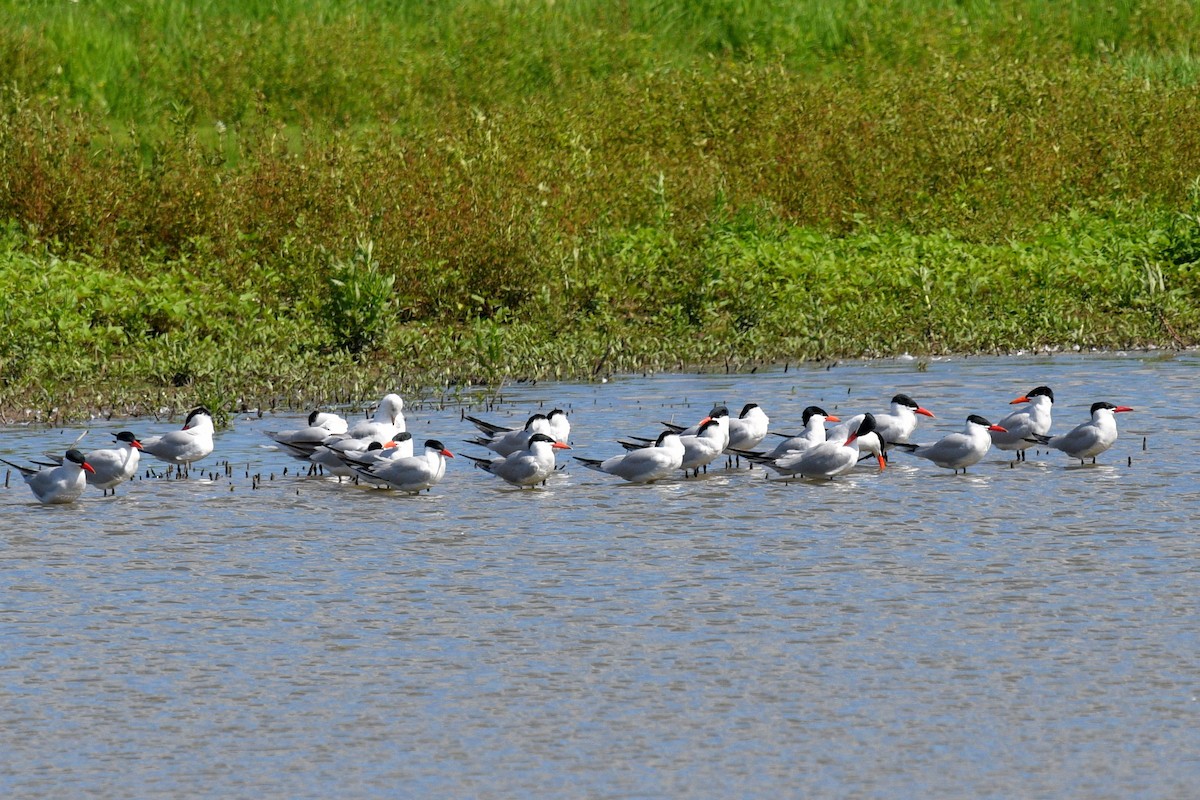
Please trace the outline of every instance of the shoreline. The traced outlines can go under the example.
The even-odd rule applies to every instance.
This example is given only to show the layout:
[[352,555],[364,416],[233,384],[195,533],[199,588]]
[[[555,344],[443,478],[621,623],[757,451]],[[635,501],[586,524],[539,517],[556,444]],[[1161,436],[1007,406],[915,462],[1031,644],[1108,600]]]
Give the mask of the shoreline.
[[[746,361],[733,368],[730,361],[685,365],[678,369],[650,367],[596,375],[564,374],[553,376],[505,377],[498,381],[484,383],[466,382],[449,384],[439,390],[417,384],[396,386],[376,385],[362,397],[331,398],[325,395],[302,396],[283,402],[281,397],[254,396],[247,391],[214,413],[226,428],[229,416],[250,414],[265,415],[306,412],[318,408],[340,411],[361,410],[374,402],[372,396],[397,389],[411,407],[487,404],[502,394],[505,385],[547,382],[585,383],[606,382],[628,375],[681,374],[753,374],[759,371],[786,371],[819,366],[834,370],[843,363],[893,362],[910,363],[919,371],[927,362],[953,359],[1047,357],[1096,357],[1138,354],[1164,360],[1199,349],[1169,341],[1126,347],[1083,347],[1079,345],[1046,345],[1035,348],[1015,348],[1007,352],[987,351],[861,356],[841,356],[807,359]],[[206,393],[199,389],[189,394],[181,387],[168,396],[163,387],[140,390],[126,388],[121,391],[134,397],[119,409],[113,403],[83,404],[62,404],[50,410],[37,409],[17,398],[5,398],[0,404],[0,428],[44,426],[48,429],[74,427],[98,420],[170,420],[187,413],[188,409],[203,402],[197,398]]]

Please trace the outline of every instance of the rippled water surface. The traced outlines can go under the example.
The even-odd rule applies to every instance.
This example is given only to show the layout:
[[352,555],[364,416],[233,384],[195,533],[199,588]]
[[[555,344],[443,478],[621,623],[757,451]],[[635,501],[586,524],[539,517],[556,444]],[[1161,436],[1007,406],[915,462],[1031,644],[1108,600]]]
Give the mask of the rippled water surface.
[[[1200,356],[1131,354],[865,363],[744,375],[668,375],[616,379],[604,384],[514,386],[484,416],[520,424],[532,410],[561,406],[572,414],[574,455],[616,454],[618,434],[654,435],[661,419],[693,423],[714,403],[760,402],[778,430],[798,430],[803,406],[816,402],[837,414],[884,409],[892,393],[905,390],[939,417],[922,421],[918,441],[959,429],[968,412],[1000,418],[1011,399],[1044,382],[1056,390],[1055,432],[1085,420],[1095,399],[1131,405],[1116,446],[1091,468],[1044,451],[1015,466],[996,450],[963,477],[897,453],[885,473],[867,467],[829,484],[768,482],[760,471],[718,469],[698,479],[635,487],[571,466],[537,491],[516,491],[456,458],[441,486],[415,497],[295,475],[298,462],[265,447],[264,430],[298,426],[300,416],[239,416],[220,433],[205,476],[136,480],[108,499],[91,490],[71,507],[39,507],[18,478],[0,492],[0,753],[0,795],[7,797],[812,797],[1194,797],[1200,782],[1200,685],[1198,491]],[[438,437],[455,451],[477,453],[456,407],[412,409],[407,417],[417,438]],[[19,428],[0,431],[0,454],[23,459],[70,442],[80,431]],[[84,445],[101,446],[110,430],[161,433],[179,423],[143,419],[95,423]]]

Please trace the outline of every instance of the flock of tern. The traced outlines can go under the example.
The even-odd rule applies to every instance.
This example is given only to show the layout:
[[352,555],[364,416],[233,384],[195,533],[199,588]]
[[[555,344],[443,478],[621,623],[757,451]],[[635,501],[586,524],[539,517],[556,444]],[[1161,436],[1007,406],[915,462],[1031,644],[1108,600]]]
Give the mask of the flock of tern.
[[[655,440],[632,437],[619,441],[624,451],[605,459],[574,457],[581,466],[634,483],[649,483],[677,474],[696,475],[722,456],[748,460],[784,478],[830,479],[850,471],[861,461],[873,458],[883,471],[890,450],[901,450],[957,473],[979,462],[993,445],[1024,461],[1026,449],[1035,446],[1058,450],[1083,463],[1110,449],[1118,436],[1115,414],[1134,409],[1106,402],[1093,403],[1089,420],[1060,435],[1050,435],[1054,391],[1041,385],[1010,402],[1018,407],[994,424],[976,414],[969,415],[962,430],[925,445],[911,442],[920,416],[935,416],[904,393],[893,396],[888,412],[860,414],[843,420],[813,405],[803,411],[804,430],[794,435],[769,432],[769,417],[757,403],[747,403],[736,418],[720,404],[690,429],[669,423]],[[403,401],[396,393],[383,396],[372,417],[352,425],[336,414],[314,410],[302,429],[267,432],[275,448],[324,472],[414,494],[431,488],[443,479],[451,452],[440,440],[427,439],[418,455],[403,416]],[[142,452],[182,468],[213,453],[214,422],[209,410],[200,405],[188,414],[182,429],[142,440],[127,430],[114,434],[114,447],[84,453],[74,447],[27,467],[0,459],[20,472],[37,500],[46,504],[70,503],[79,498],[88,484],[108,493],[137,473]],[[511,428],[466,415],[479,432],[466,442],[489,450],[490,456],[464,456],[476,466],[516,487],[543,485],[556,469],[556,450],[568,450],[571,426],[566,413],[556,408],[547,414],[533,413],[522,428]],[[770,434],[782,439],[774,448],[758,449]]]

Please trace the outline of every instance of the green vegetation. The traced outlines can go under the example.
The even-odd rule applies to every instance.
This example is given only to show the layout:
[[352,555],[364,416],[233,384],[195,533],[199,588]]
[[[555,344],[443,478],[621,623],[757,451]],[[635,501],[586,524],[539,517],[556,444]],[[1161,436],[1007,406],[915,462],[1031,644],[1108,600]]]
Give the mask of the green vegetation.
[[363,397],[396,385],[408,391],[527,377],[587,377],[604,372],[871,355],[1065,346],[1190,345],[1200,337],[1200,135],[1200,8],[1171,0],[796,2],[692,2],[320,0],[134,0],[120,4],[0,0],[0,410],[68,413],[97,408],[125,411],[200,397],[212,404],[298,405]]

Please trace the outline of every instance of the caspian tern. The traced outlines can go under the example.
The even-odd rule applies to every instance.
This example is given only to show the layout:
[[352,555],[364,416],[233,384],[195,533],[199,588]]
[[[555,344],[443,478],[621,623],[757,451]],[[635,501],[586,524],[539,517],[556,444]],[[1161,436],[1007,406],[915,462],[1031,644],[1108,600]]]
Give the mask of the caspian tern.
[[308,427],[294,430],[278,431],[268,431],[264,434],[272,439],[287,454],[300,460],[308,460],[315,448],[323,444],[330,436],[346,434],[348,427],[346,421],[337,415],[313,410],[308,417]]
[[960,433],[952,433],[931,444],[923,445],[908,443],[895,443],[895,446],[922,458],[929,460],[937,466],[954,469],[955,475],[960,468],[965,473],[967,467],[977,463],[982,459],[992,444],[991,432],[1006,433],[1002,426],[994,425],[980,415],[969,415],[964,428]]
[[1055,436],[1035,435],[1038,444],[1050,446],[1080,460],[1081,464],[1089,457],[1094,464],[1096,456],[1108,450],[1116,441],[1118,434],[1115,413],[1130,412],[1135,409],[1127,406],[1119,406],[1103,401],[1094,403],[1091,407],[1091,420],[1077,426],[1069,432]]
[[[875,458],[881,471],[885,469],[886,461],[884,456],[885,446],[878,432],[878,421],[879,415],[872,415],[876,421],[872,429],[865,433],[860,433],[857,438],[857,444],[861,454],[864,450],[868,455],[859,456],[861,461],[871,456]],[[851,432],[859,430],[867,414],[858,414],[847,419],[827,431],[827,438],[831,441],[843,441],[849,438]]]
[[[93,450],[85,453],[85,460],[93,468],[92,472],[86,472],[86,483],[100,489],[106,496],[110,488],[115,496],[115,487],[121,483],[130,479],[136,474],[140,461],[141,444],[130,430],[112,434],[118,445],[114,448]],[[64,462],[64,456],[49,452],[45,453],[55,464],[45,466],[61,466]],[[82,434],[75,444],[82,440]]]
[[439,440],[429,439],[424,444],[425,449],[423,455],[379,461],[367,468],[354,470],[363,478],[374,483],[382,483],[405,492],[416,494],[435,485],[443,478],[446,468],[445,459],[454,457]]
[[[843,430],[832,431],[828,441],[812,445],[805,449],[792,452],[764,464],[782,475],[831,480],[836,476],[852,470],[859,460],[859,442],[868,435],[873,435],[875,420],[871,413],[863,414],[856,428],[843,426]],[[884,468],[881,458],[879,467]]]
[[386,439],[382,441],[370,438],[359,439],[342,436],[331,436],[322,445],[315,447],[308,460],[322,467],[337,476],[351,478],[356,476],[354,469],[356,460],[375,461],[379,456],[371,454],[377,453],[381,456],[386,451],[389,456],[412,456],[412,435],[406,431],[396,434],[396,439]]
[[140,452],[143,446],[131,431],[122,431],[113,435],[118,445],[114,448],[93,450],[84,455],[86,462],[93,468],[92,472],[86,474],[86,483],[100,489],[106,494],[110,489],[115,496],[115,487],[121,483],[130,479],[136,474],[140,461]]
[[1051,411],[1054,400],[1054,394],[1048,386],[1038,386],[1027,394],[1010,401],[1010,405],[1021,403],[1025,404],[1000,420],[997,425],[1004,429],[1004,432],[993,432],[991,438],[993,443],[999,450],[1016,451],[1016,461],[1025,460],[1025,450],[1036,443],[1030,440],[1037,436],[1047,434],[1051,426]]
[[356,467],[364,468],[382,461],[399,458],[414,457],[414,444],[412,434],[406,431],[398,434],[394,439],[384,443],[376,442],[370,442],[365,450],[330,450],[344,465],[350,468]]
[[[540,433],[554,437],[552,426],[547,415],[538,412],[529,417],[524,427],[518,430],[499,427],[470,416],[465,417],[483,431],[483,435],[467,440],[468,444],[476,444],[487,448],[501,456],[506,456],[526,448],[529,440],[534,434]],[[488,433],[486,428],[493,428],[492,432]]]
[[[676,423],[666,422],[660,423],[667,428],[677,433],[682,437],[687,436],[693,436],[699,433],[701,427],[711,419],[723,419],[726,432],[730,431],[729,424],[729,412],[727,407],[723,405],[718,405],[713,407],[706,417],[696,424],[688,427],[682,426]],[[632,437],[636,439],[639,437]]]
[[551,437],[556,441],[562,444],[569,444],[569,439],[571,428],[571,424],[565,411],[561,409],[556,408],[551,410],[547,416],[551,427]]
[[934,414],[918,404],[909,396],[901,393],[891,398],[890,413],[876,414],[876,433],[883,445],[884,451],[891,443],[908,443],[918,424],[917,414],[933,418]]
[[[728,428],[729,417],[727,408],[722,406],[713,409],[713,413],[701,420],[694,434],[685,432],[679,434],[685,453],[680,467],[686,475],[690,471],[698,477],[701,468],[705,468],[724,452],[728,444],[729,437]],[[619,442],[628,450],[634,450],[646,447],[648,441],[633,436],[633,441],[625,441]]]
[[743,408],[737,419],[731,417],[728,422],[729,432],[729,441],[725,452],[737,450],[749,450],[759,445],[767,434],[770,421],[768,416],[757,403],[748,403]]
[[[355,473],[344,463],[348,456],[361,455],[369,451],[408,445],[408,450],[400,455],[412,455],[411,435],[407,431],[393,432],[389,435],[388,426],[385,424],[373,429],[375,434],[361,438],[351,437],[347,434],[332,434],[317,442],[310,440],[304,442],[300,436],[294,437],[287,443],[280,442],[281,447],[291,454],[299,458],[305,452],[307,460],[328,470],[339,477],[354,477]],[[319,429],[309,429],[308,433],[315,437]]]
[[346,433],[349,427],[348,422],[341,416],[331,412],[323,412],[315,410],[308,416],[308,426],[313,427],[324,428],[331,434],[339,434]]
[[529,438],[526,448],[505,456],[489,459],[470,456],[465,456],[480,468],[501,478],[509,484],[519,487],[531,487],[544,482],[555,469],[555,449],[571,449],[569,446],[545,434],[537,433]]
[[372,420],[361,420],[345,431],[348,438],[380,441],[385,441],[393,438],[396,434],[406,431],[406,422],[402,412],[404,405],[402,398],[394,393],[389,393],[383,397],[376,408]]
[[0,461],[18,470],[38,501],[44,504],[64,504],[74,502],[82,493],[87,485],[86,474],[94,471],[82,452],[76,449],[67,450],[62,466],[45,466],[40,469],[19,465],[0,458]]
[[[571,424],[565,411],[556,407],[544,416],[549,424],[549,430],[540,432],[547,433],[554,440],[564,444],[569,444]],[[499,434],[504,434],[522,430],[528,430],[531,422],[536,418],[540,418],[541,414],[534,414],[526,423],[525,428],[521,429],[489,422],[466,414],[465,419],[473,423],[489,440]],[[479,439],[468,442],[475,444],[480,444]]]
[[709,418],[700,425],[698,432],[694,435],[681,435],[680,439],[684,446],[685,454],[680,466],[686,475],[689,468],[697,477],[701,468],[705,468],[724,452],[729,442],[728,422],[729,418],[727,414]]
[[[397,434],[396,439],[383,443],[371,441],[365,450],[337,450],[321,447],[311,459],[339,477],[354,477],[379,486],[384,482],[365,477],[367,470],[380,467],[388,461],[403,458],[411,458],[414,454],[412,434],[407,431]],[[335,466],[332,461],[338,462]],[[357,442],[362,440],[351,440]]]
[[198,406],[190,411],[181,430],[170,432],[164,435],[141,440],[142,450],[165,462],[182,465],[188,465],[212,453],[214,446],[213,439],[214,425],[211,413],[203,406]]
[[808,406],[803,410],[802,419],[805,429],[803,433],[795,436],[788,436],[774,449],[765,453],[755,453],[739,452],[738,454],[760,463],[764,461],[781,457],[790,452],[806,449],[812,445],[821,443],[827,440],[826,422],[840,423],[840,418],[829,414],[822,408],[815,406]]
[[669,430],[662,432],[654,444],[603,460],[574,457],[585,467],[619,477],[631,483],[649,483],[669,476],[683,464],[684,448],[679,435]]

